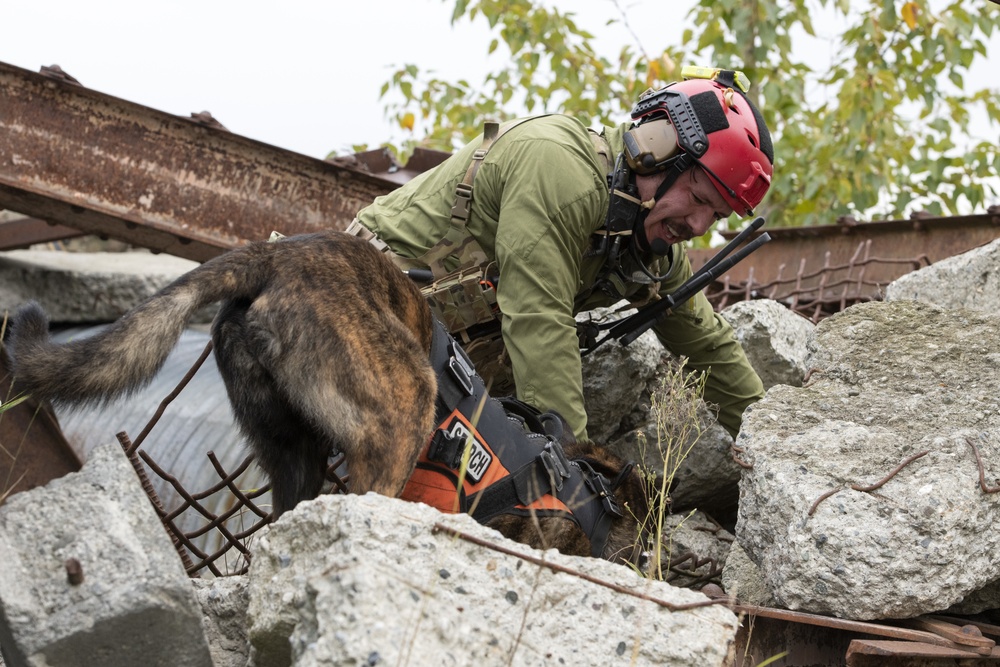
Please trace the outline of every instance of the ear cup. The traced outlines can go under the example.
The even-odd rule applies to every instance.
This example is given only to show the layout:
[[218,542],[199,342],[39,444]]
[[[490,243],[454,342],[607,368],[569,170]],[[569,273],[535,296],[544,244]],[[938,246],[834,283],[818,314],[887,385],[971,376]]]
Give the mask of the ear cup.
[[664,163],[677,155],[680,151],[677,141],[677,135],[675,129],[666,116],[658,118],[641,123],[626,132],[623,137],[625,158],[630,168],[637,174],[646,175],[653,173],[663,168]]

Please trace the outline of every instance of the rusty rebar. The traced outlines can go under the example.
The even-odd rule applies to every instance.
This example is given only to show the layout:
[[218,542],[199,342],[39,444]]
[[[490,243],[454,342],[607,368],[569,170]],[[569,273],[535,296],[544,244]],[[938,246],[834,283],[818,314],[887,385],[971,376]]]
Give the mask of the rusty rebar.
[[[234,548],[249,562],[251,556],[249,549],[241,542],[269,521],[269,515],[265,514],[250,501],[246,494],[236,494],[233,480],[250,464],[246,459],[235,473],[227,473],[217,464],[216,471],[225,478],[216,487],[217,491],[226,488],[237,497],[242,496],[239,502],[222,515],[218,516],[206,509],[176,478],[160,468],[145,451],[140,451],[139,456],[152,470],[173,487],[183,500],[179,506],[165,515],[164,522],[174,526],[174,520],[190,508],[208,520],[208,525],[188,534],[181,533],[180,538],[184,546],[200,560],[185,569],[192,575],[203,568],[207,568],[216,576],[224,576],[223,572],[218,568],[215,562]],[[224,523],[243,507],[248,507],[263,518],[247,530],[234,534]],[[209,554],[198,548],[191,539],[214,529],[219,532],[225,540],[225,544],[213,553]],[[245,568],[235,574],[246,571]]]
[[349,474],[342,477],[336,473],[336,469],[346,461],[346,457],[341,451],[328,462],[326,473],[326,479],[334,484],[337,488],[339,493],[344,494],[350,493],[348,485],[349,479]]
[[521,559],[556,572],[568,574],[615,591],[654,603],[671,611],[680,611],[722,604],[721,600],[709,600],[683,604],[676,604],[644,594],[614,583],[603,580],[583,572],[499,545],[445,525],[440,523],[435,523],[432,529],[433,535],[442,532],[480,546]]
[[131,446],[131,451],[135,452],[158,421],[167,407],[179,394],[190,381],[208,357],[212,350],[213,345],[210,340],[198,359],[170,394],[162,400],[153,416],[149,421]]
[[965,439],[972,449],[977,462],[980,488],[985,494],[991,494],[1000,492],[1000,486],[988,486],[985,477],[985,470],[981,455],[977,446],[967,436]]
[[824,374],[826,371],[822,369],[814,367],[810,367],[806,372],[803,378],[802,385],[803,388],[807,386],[810,380],[814,374]]
[[84,577],[82,566],[79,560],[75,558],[69,558],[63,563],[67,574],[67,580],[70,585],[77,586],[83,583]]
[[823,501],[841,491],[843,489],[841,487],[837,487],[826,492],[819,497],[811,506],[807,513],[807,516],[812,516],[815,512],[818,507]]
[[744,469],[752,469],[754,465],[739,458],[736,454],[741,454],[745,453],[745,449],[732,444],[730,448],[732,460]]
[[877,482],[871,485],[862,487],[852,483],[851,488],[854,490],[864,492],[870,492],[878,489],[890,480],[905,467],[914,461],[928,454],[929,450],[911,456],[905,459],[889,473],[883,478]]
[[[889,481],[907,465],[929,453],[929,450],[911,456],[905,459],[883,478],[874,484],[867,486],[860,486],[857,484],[851,484],[850,488],[856,491],[863,492],[868,492],[875,491]],[[843,490],[843,487],[836,487],[824,493],[814,501],[807,512],[807,516],[812,516],[823,501]]]
[[[723,569],[715,558],[709,557],[700,558],[692,552],[688,552],[675,560],[671,558],[668,564],[668,571],[678,576],[667,580],[668,582],[681,576],[693,579],[689,586],[711,581],[716,579],[722,574]],[[709,565],[708,572],[704,573],[697,572],[705,565]],[[683,569],[678,566],[690,562],[691,569]]]
[[170,537],[173,545],[182,561],[186,571],[192,564],[190,556],[184,543],[184,537],[179,529],[172,523],[164,519],[167,513],[136,452],[133,444],[130,440],[127,432],[121,431],[115,435],[124,451],[126,456],[136,473],[143,489]]
[[[789,308],[816,323],[823,318],[843,310],[850,305],[879,299],[878,294],[865,294],[863,288],[881,289],[882,283],[864,278],[869,265],[907,265],[913,269],[929,262],[926,255],[910,258],[870,257],[871,242],[861,242],[846,264],[831,265],[827,255],[822,267],[814,271],[808,271],[804,260],[799,262],[798,269],[792,277],[785,277],[786,264],[779,265],[776,278],[766,283],[756,284],[752,275],[740,284],[734,285],[727,276],[706,289],[707,296],[717,311],[729,305],[731,301],[752,300],[755,292],[771,299],[779,299]],[[814,287],[812,282],[818,279],[819,285]]]
[[[207,567],[215,576],[225,576],[215,563],[232,549],[236,549],[247,565],[233,574],[246,573],[252,554],[242,542],[270,520],[270,514],[260,509],[252,500],[266,493],[271,488],[267,485],[249,492],[244,492],[236,486],[235,481],[253,462],[253,456],[248,457],[231,473],[224,470],[212,451],[208,453],[208,457],[221,481],[211,487],[196,494],[189,493],[177,478],[163,470],[148,453],[139,449],[142,442],[158,422],[167,407],[188,384],[207,359],[213,349],[210,341],[199,357],[172,391],[160,403],[156,412],[133,443],[124,431],[118,434],[118,439],[137,474],[142,485],[182,559],[186,571],[190,576]],[[146,471],[146,466],[172,487],[182,499],[179,506],[168,512],[152,485]],[[237,502],[220,515],[216,515],[203,506],[199,501],[223,490],[227,490]],[[224,524],[246,507],[260,518],[247,529],[234,533]],[[200,528],[184,534],[174,521],[191,508],[208,521]],[[226,543],[211,554],[207,554],[191,541],[213,530],[218,531]],[[200,561],[193,563],[192,554]]]

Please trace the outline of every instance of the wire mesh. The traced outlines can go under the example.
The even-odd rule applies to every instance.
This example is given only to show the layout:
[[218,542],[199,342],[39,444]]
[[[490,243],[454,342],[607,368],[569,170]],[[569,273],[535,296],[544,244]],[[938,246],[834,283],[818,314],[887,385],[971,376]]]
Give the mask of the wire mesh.
[[885,275],[900,275],[931,264],[926,255],[909,258],[870,257],[872,241],[861,242],[847,264],[830,264],[831,253],[825,253],[823,267],[809,268],[805,259],[800,259],[794,274],[786,276],[789,264],[779,264],[776,279],[758,282],[755,278],[754,266],[749,268],[747,279],[734,284],[727,275],[706,288],[706,295],[717,312],[737,302],[758,299],[771,299],[777,301],[815,323],[854,304],[882,299],[885,282],[867,277],[866,274]]

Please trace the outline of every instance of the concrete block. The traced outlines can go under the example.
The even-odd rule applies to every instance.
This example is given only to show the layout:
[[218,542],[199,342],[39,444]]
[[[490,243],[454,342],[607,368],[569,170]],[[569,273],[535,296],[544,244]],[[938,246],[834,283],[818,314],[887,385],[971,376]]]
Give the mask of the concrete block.
[[[167,255],[156,255],[146,252],[100,253],[86,253],[26,250],[0,252],[0,316],[4,310],[12,311],[29,300],[39,301],[54,323],[92,323],[113,321],[184,273],[197,266],[196,262]],[[194,322],[210,322],[217,307],[212,306],[197,313]]]
[[[212,664],[193,587],[168,536],[118,444],[97,447],[82,470],[51,482],[47,486],[9,497],[0,510],[0,643],[4,648],[7,667],[77,667],[84,664],[105,667],[164,666],[206,666]],[[76,561],[77,576],[72,575],[71,561]]]
[[203,621],[214,667],[246,667],[249,653],[249,642],[246,629],[246,614],[248,598],[248,583],[245,574],[219,578],[191,580],[203,613]]
[[[672,611],[651,600],[662,600],[674,604],[708,601],[705,595],[644,578],[625,567],[598,559],[565,556],[553,550],[539,551],[506,539],[464,515],[444,515],[426,506],[372,494],[361,496],[327,495],[302,504],[269,527],[258,540],[250,573],[249,628],[258,666],[324,667],[375,664],[419,666],[462,665],[571,665],[648,664],[684,666],[728,664],[738,622],[734,614],[719,605]],[[542,559],[620,588],[616,589],[433,529],[437,522],[515,553]]]

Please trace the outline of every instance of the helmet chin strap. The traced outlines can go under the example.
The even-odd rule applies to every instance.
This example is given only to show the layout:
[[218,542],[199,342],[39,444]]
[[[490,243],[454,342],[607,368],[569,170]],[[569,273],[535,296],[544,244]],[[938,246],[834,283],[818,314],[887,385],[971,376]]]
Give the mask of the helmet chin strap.
[[659,199],[674,185],[681,174],[691,166],[692,161],[685,153],[672,160],[663,179],[651,199],[647,202],[643,202],[643,207],[636,220],[632,235],[633,242],[629,244],[630,252],[643,274],[655,282],[661,282],[669,276],[675,266],[671,256],[670,267],[665,274],[657,275],[650,270],[642,259],[640,255],[648,252],[661,257],[671,255],[671,246],[661,238],[654,238],[651,242],[647,237],[645,225],[646,218]]
[[[644,222],[647,215],[640,215],[633,233],[633,243],[629,244],[630,253],[642,273],[648,277],[652,282],[663,282],[672,272],[675,265],[673,260],[671,246],[662,239],[656,237],[652,242],[648,241],[645,231]],[[654,274],[646,265],[641,255],[648,252],[656,256],[669,258],[669,267],[666,273],[659,275]]]
[[670,247],[662,238],[655,238],[651,241],[648,240],[645,228],[645,221],[648,214],[648,208],[637,218],[633,234],[638,251],[643,253],[650,252],[658,256],[664,256],[668,254]]
[[[683,154],[663,163],[665,174],[653,197],[643,202],[639,197],[635,175],[625,163],[624,157],[621,153],[617,158],[613,176],[609,181],[609,206],[603,231],[596,235],[593,248],[589,251],[589,255],[604,255],[604,265],[595,287],[613,296],[622,297],[626,290],[626,284],[640,277],[636,274],[629,274],[622,265],[623,253],[627,251],[642,274],[652,282],[661,282],[669,276],[675,266],[671,256],[671,246],[658,237],[650,242],[646,235],[645,222],[648,215],[657,202],[692,163],[687,155]],[[670,267],[664,275],[656,275],[647,267],[642,256],[649,254],[661,257],[670,257]]]

